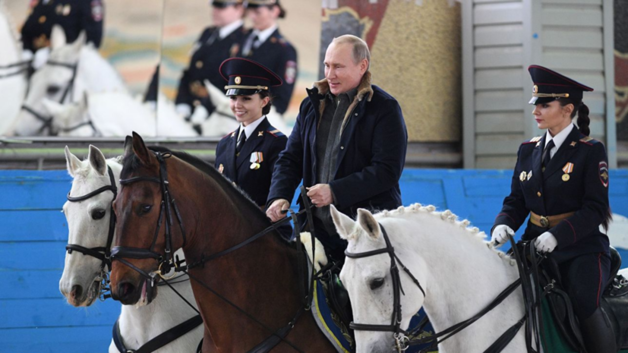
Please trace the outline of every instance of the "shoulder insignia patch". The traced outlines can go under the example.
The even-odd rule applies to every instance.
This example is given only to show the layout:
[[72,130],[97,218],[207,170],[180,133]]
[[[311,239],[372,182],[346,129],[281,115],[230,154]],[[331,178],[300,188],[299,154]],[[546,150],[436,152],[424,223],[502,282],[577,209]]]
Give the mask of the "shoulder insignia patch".
[[604,161],[600,161],[599,164],[600,181],[604,187],[608,187],[609,182],[608,167],[607,163]]
[[541,140],[542,136],[536,136],[538,137],[534,137],[531,139],[522,143],[523,144],[528,144],[537,142]]
[[588,145],[592,145],[601,142],[597,140],[592,138],[589,136],[583,136],[579,141]]
[[272,130],[268,130],[268,133],[275,137],[278,137],[285,136],[280,130],[276,129]]

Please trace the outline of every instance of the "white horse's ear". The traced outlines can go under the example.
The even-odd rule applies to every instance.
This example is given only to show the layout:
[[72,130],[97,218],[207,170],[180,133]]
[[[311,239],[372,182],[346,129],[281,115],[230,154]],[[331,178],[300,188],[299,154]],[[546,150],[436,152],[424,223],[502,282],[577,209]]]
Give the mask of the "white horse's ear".
[[99,174],[104,176],[107,172],[107,168],[106,159],[103,153],[96,147],[90,144],[89,147],[89,152],[88,159],[91,165]]
[[56,25],[53,25],[50,37],[50,41],[51,49],[53,50],[63,46],[67,44],[66,36],[64,31],[62,27],[60,25],[54,24]]
[[79,107],[82,112],[84,112],[87,110],[89,102],[89,95],[87,91],[85,91],[83,95],[83,97],[79,102]]
[[73,177],[75,177],[75,175],[76,171],[80,168],[82,164],[80,160],[73,154],[70,151],[68,146],[66,144],[64,152],[65,154],[68,173]]
[[73,43],[74,46],[79,48],[79,49],[84,45],[86,44],[87,36],[85,31],[83,29],[79,34],[77,38]]
[[43,98],[41,103],[45,106],[44,107],[49,114],[54,117],[58,117],[60,114],[66,110],[65,106],[55,101],[53,101],[47,98]]
[[132,149],[134,154],[139,158],[141,163],[145,166],[151,165],[152,160],[150,151],[149,151],[140,135],[133,131],[132,144]]
[[344,214],[338,211],[332,203],[330,206],[330,213],[333,221],[335,225],[337,231],[339,235],[342,239],[349,240],[350,237],[355,234],[354,229],[355,231],[355,222],[351,218]]
[[371,212],[365,209],[359,208],[357,214],[357,222],[367,233],[370,236],[374,239],[377,239],[380,235],[380,230],[378,222],[375,219]]

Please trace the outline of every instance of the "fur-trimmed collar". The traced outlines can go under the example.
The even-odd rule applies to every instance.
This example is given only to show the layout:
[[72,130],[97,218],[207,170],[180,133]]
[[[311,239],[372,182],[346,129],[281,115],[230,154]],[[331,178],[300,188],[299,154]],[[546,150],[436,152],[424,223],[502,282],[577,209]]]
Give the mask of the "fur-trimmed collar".
[[[373,90],[371,84],[371,74],[368,70],[363,76],[360,83],[357,88],[356,97],[358,101],[362,101],[366,96],[369,103],[373,96]],[[318,94],[323,96],[329,92],[329,85],[327,79],[323,79],[314,83],[313,87],[318,90]]]

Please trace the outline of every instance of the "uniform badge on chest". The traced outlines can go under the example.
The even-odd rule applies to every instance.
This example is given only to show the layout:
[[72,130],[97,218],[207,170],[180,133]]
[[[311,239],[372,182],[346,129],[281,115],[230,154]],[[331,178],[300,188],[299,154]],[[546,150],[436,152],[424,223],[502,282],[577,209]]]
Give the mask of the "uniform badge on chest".
[[570,179],[570,173],[572,173],[573,172],[574,164],[570,162],[569,162],[565,164],[565,165],[562,169],[564,173],[562,176],[562,180],[565,182],[569,181]]
[[263,163],[263,152],[253,152],[250,157],[250,163],[251,161],[250,169],[253,170],[259,169],[261,166],[262,161]]

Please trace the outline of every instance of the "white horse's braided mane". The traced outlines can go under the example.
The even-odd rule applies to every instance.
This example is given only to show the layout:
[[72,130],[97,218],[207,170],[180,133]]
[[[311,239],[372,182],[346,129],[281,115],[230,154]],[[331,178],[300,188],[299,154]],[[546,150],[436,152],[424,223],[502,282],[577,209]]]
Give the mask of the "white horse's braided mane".
[[470,235],[479,242],[481,242],[487,246],[487,248],[504,260],[508,264],[512,266],[516,264],[515,260],[511,258],[505,253],[493,247],[491,243],[484,240],[487,234],[476,227],[470,227],[471,222],[467,219],[459,221],[457,216],[449,210],[437,212],[435,206],[431,205],[424,206],[419,203],[416,203],[406,207],[401,206],[394,210],[385,210],[377,214],[378,216],[385,217],[399,217],[409,213],[417,213],[422,212],[441,219],[442,220],[454,224],[467,231],[469,235]]

